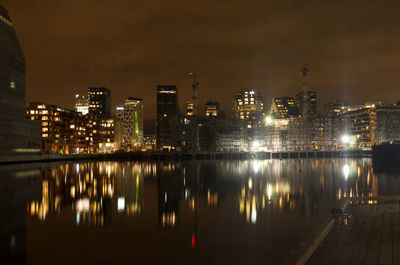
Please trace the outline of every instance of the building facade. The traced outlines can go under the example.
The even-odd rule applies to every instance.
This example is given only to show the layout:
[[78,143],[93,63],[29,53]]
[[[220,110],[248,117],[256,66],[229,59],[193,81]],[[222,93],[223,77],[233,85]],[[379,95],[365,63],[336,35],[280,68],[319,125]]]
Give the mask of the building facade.
[[116,122],[114,116],[98,116],[90,114],[82,115],[74,111],[59,106],[36,102],[32,102],[26,110],[27,119],[38,122],[41,126],[41,131],[42,147],[45,152],[52,153],[60,153],[64,154],[79,153],[113,152],[116,148],[115,139],[115,127]]
[[90,87],[89,89],[88,87],[89,107],[89,113],[95,115],[110,115],[111,113],[111,91],[108,89],[104,87]]
[[380,102],[373,102],[358,106],[350,107],[349,110],[343,114],[343,130],[342,134],[347,136],[349,140],[348,145],[358,148],[369,148],[377,144],[386,143],[400,140],[400,106],[396,105],[384,105]]
[[26,109],[25,94],[25,59],[15,32],[13,24],[5,8],[0,4],[0,154],[40,152],[40,125],[38,122],[27,120],[25,113]]
[[75,112],[79,113],[82,115],[87,115],[89,112],[89,100],[88,96],[87,96],[76,94],[75,97],[75,102],[74,106]]
[[279,119],[296,118],[300,117],[301,115],[296,105],[295,101],[293,97],[276,97],[272,99],[272,100],[270,108],[270,116],[275,119]]
[[206,117],[217,117],[219,114],[219,103],[217,102],[207,101],[205,105],[205,113]]
[[304,117],[308,115],[313,115],[317,114],[317,99],[316,92],[314,91],[302,91],[296,95],[296,105],[301,115]]
[[94,144],[97,148],[97,143],[98,145],[98,152],[105,153],[113,152],[114,151],[118,148],[116,143],[115,134],[116,119],[112,116],[106,116],[95,119],[96,122],[95,122],[97,126],[94,126],[95,131],[94,136],[95,136]]
[[194,114],[194,104],[192,102],[188,101],[186,103],[186,115],[191,116],[195,115]]
[[160,85],[156,87],[157,91],[157,95],[156,97],[157,107],[156,114],[157,112],[156,123],[156,136],[157,150],[168,150],[175,149],[173,138],[174,131],[171,122],[175,116],[179,113],[178,106],[178,95],[176,86],[172,85]]
[[262,97],[260,93],[250,89],[246,88],[239,92],[234,95],[233,103],[233,107],[234,113],[236,118],[242,120],[246,120],[250,118],[251,114],[256,113],[264,113],[264,105]]
[[33,121],[38,121],[41,126],[41,131],[42,147],[44,151],[51,153],[61,153],[65,154],[74,153],[77,147],[77,144],[75,136],[75,130],[80,131],[79,126],[75,126],[77,115],[74,111],[70,110],[54,105],[50,105],[39,102],[31,102],[26,112],[28,118]]
[[124,105],[117,106],[116,110],[117,114],[116,116],[117,120],[121,122],[122,128],[122,137],[120,145],[122,149],[131,150],[140,150],[143,144],[143,99],[131,97],[128,97],[126,100]]

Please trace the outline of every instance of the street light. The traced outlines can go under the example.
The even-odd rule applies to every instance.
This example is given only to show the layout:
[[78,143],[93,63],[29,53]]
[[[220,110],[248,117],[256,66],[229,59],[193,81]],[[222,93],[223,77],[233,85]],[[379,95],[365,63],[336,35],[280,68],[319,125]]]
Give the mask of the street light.
[[351,141],[351,139],[349,135],[343,135],[341,139],[344,144],[349,144]]
[[271,116],[267,116],[265,120],[266,124],[269,125],[272,123],[272,119]]

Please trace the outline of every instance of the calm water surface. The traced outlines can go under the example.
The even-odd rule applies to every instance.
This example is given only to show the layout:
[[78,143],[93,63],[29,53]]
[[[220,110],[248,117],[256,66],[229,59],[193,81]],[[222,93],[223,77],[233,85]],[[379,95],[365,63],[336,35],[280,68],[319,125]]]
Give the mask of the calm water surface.
[[331,217],[331,209],[343,203],[346,198],[359,196],[400,195],[400,176],[373,172],[371,159],[324,159],[318,160],[296,159],[290,160],[205,161],[163,162],[91,162],[5,166],[0,167],[0,201],[2,212],[0,216],[0,253],[7,264],[215,264],[276,264],[313,232],[317,226],[326,223]]

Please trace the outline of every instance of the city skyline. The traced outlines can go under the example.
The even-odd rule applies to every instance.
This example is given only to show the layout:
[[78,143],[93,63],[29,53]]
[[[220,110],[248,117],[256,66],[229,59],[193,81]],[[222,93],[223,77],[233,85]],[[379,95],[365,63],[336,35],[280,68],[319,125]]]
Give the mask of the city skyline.
[[302,264],[316,265],[335,264],[398,264],[400,259],[400,235],[398,231],[400,192],[400,85],[400,52],[396,3],[373,4],[362,0],[328,2],[313,0],[262,1],[205,0],[197,2],[175,0],[120,0],[112,2],[103,0],[68,1],[54,0],[19,1],[3,0],[0,4],[0,184],[1,191],[0,248],[2,264],[125,264],[132,261],[138,264]]
[[273,97],[294,96],[301,90],[301,80],[298,75],[304,62],[310,63],[309,89],[317,92],[320,107],[334,99],[346,100],[350,105],[371,101],[382,101],[388,104],[396,102],[400,97],[396,91],[400,78],[397,74],[400,55],[398,47],[399,37],[395,33],[400,23],[395,18],[396,3],[392,0],[384,6],[374,3],[338,1],[333,5],[323,5],[318,1],[272,4],[254,0],[253,5],[234,3],[216,3],[208,1],[194,4],[180,4],[176,1],[169,1],[168,6],[158,1],[142,3],[131,1],[121,1],[117,3],[79,2],[44,1],[40,4],[28,1],[24,3],[6,0],[1,3],[7,8],[11,16],[27,62],[27,102],[40,101],[72,108],[73,104],[72,95],[84,93],[90,86],[105,86],[113,91],[112,109],[127,97],[132,96],[144,98],[144,119],[155,119],[156,101],[154,95],[155,87],[160,84],[176,84],[180,94],[179,106],[183,110],[185,102],[191,98],[191,80],[185,75],[191,71],[199,73],[200,86],[198,91],[199,107],[209,100],[220,102],[221,109],[232,115],[232,104],[230,95],[243,88],[259,90],[267,104]]

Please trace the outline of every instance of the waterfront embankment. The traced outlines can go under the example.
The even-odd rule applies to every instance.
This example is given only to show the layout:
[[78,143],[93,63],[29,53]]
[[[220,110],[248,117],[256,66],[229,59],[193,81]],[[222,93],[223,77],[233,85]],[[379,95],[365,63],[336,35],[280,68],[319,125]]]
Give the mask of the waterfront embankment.
[[371,157],[371,151],[352,151],[295,151],[273,152],[194,152],[190,153],[178,152],[122,152],[99,154],[46,154],[42,153],[20,154],[0,154],[0,164],[26,163],[37,162],[70,161],[68,160],[213,160],[236,159],[277,159],[300,158],[322,158],[345,157]]

